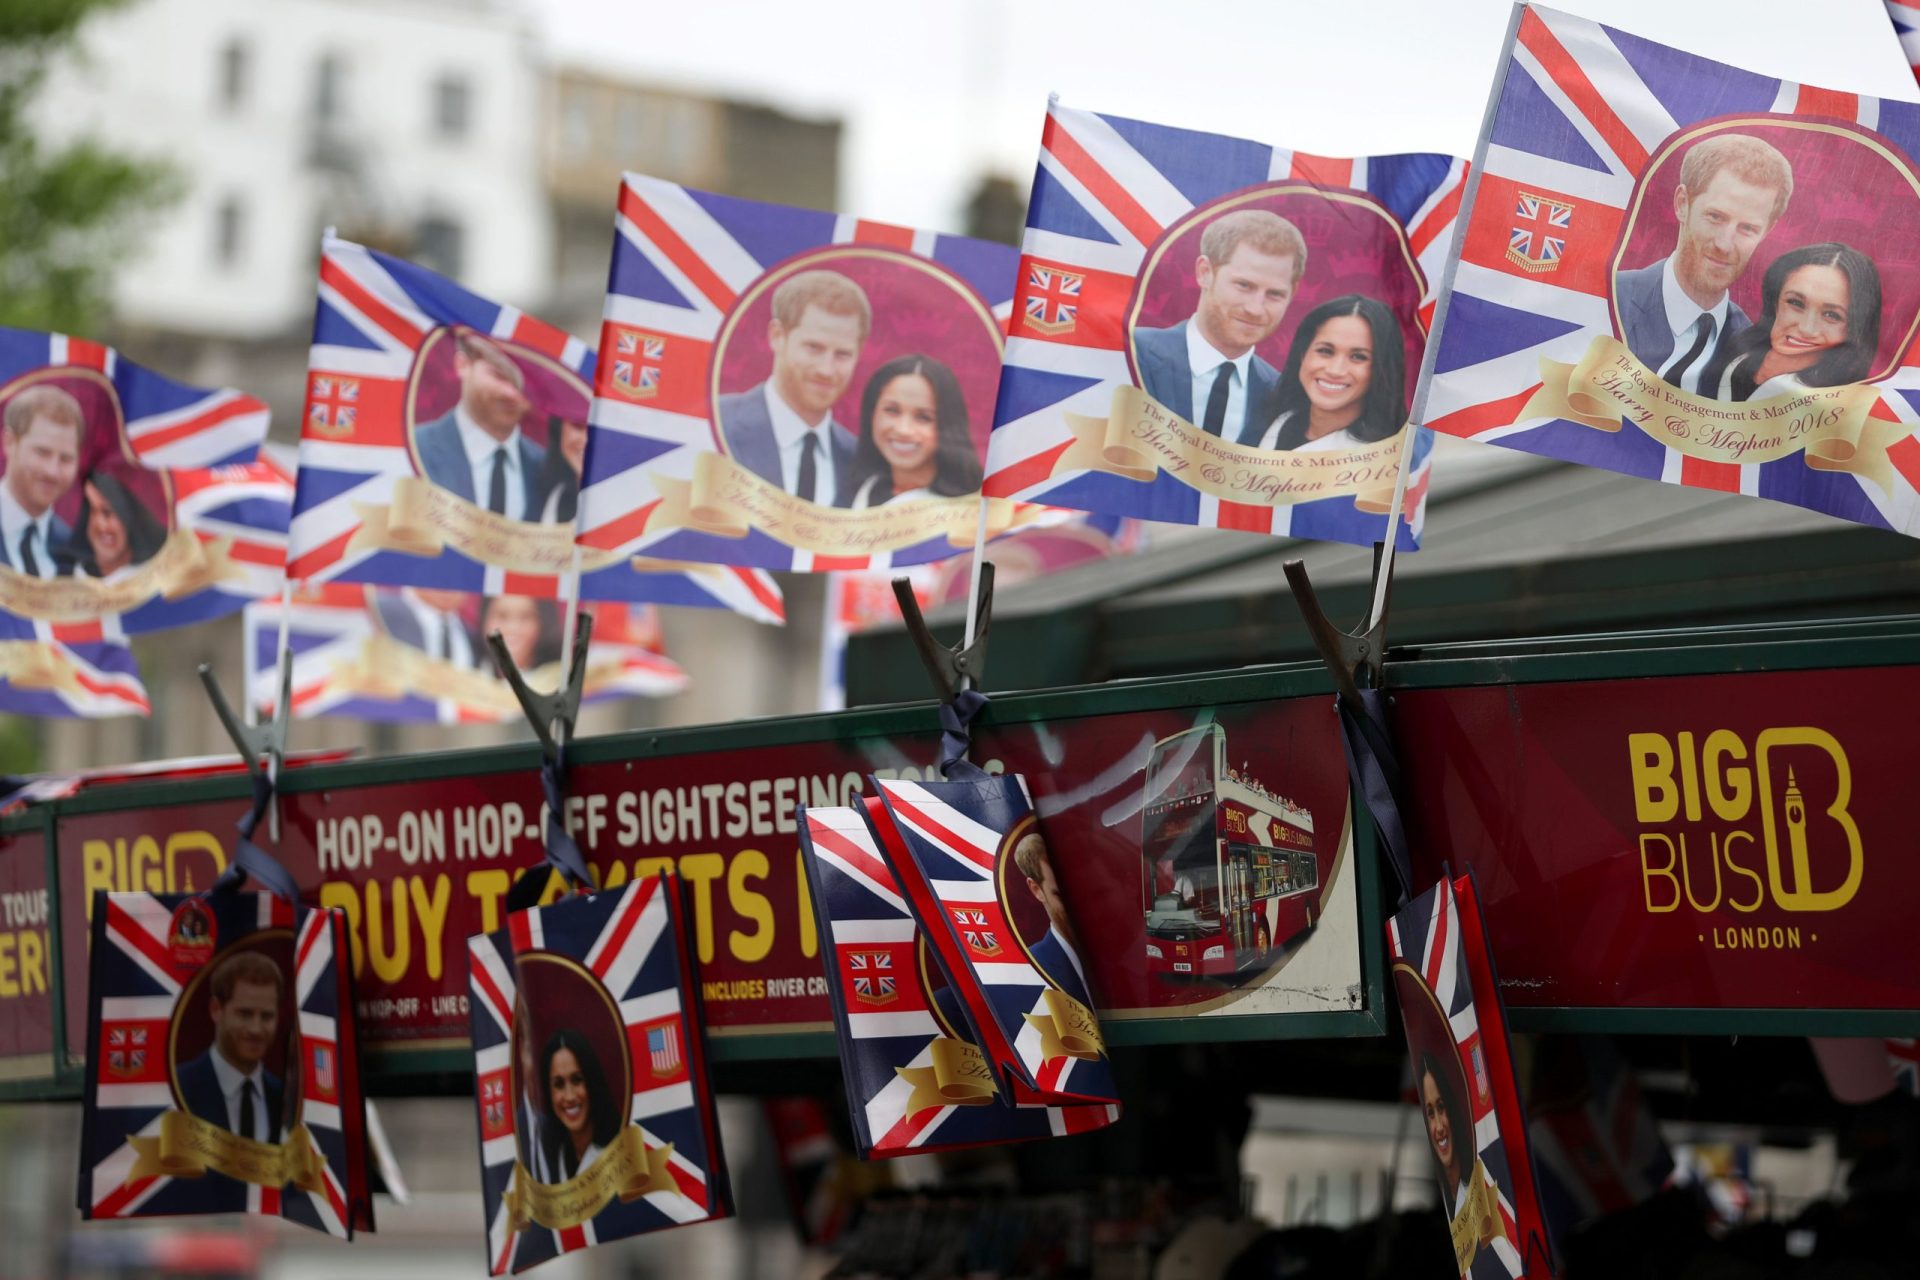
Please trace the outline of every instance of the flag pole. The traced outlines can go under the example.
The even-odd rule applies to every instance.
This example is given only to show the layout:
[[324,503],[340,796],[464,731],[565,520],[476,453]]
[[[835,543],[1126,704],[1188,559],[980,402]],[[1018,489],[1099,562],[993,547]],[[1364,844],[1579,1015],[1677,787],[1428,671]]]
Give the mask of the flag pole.
[[1387,514],[1386,537],[1374,584],[1374,593],[1369,616],[1369,627],[1377,626],[1384,615],[1394,556],[1404,517],[1403,511],[1409,476],[1414,437],[1419,428],[1410,422],[1403,430],[1400,460],[1391,506]]
[[[576,540],[573,548],[570,566],[565,578],[566,590],[566,605],[563,624],[560,669],[563,681],[572,669],[575,643],[575,630],[580,604],[580,583],[582,571],[582,549]],[[564,747],[569,723],[562,720],[555,731],[556,742]]]
[[[970,567],[963,649],[970,649],[975,642],[978,619],[978,597],[988,529],[988,500],[983,493],[980,499],[972,562]],[[972,687],[971,677],[963,677],[965,687]]]

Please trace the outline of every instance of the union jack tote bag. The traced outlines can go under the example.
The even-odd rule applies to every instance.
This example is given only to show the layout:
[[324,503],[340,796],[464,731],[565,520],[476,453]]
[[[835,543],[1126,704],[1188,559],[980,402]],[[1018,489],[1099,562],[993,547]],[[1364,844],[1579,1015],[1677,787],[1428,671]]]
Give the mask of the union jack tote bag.
[[1463,1280],[1501,1280],[1553,1276],[1551,1251],[1532,1169],[1524,1110],[1473,879],[1470,874],[1443,881],[1392,916],[1387,925],[1393,976],[1414,1073],[1414,1090],[1439,1175],[1443,1211],[1449,1220],[1457,1268]]
[[469,939],[469,990],[489,1274],[518,1273],[562,1254],[631,1236],[731,1216],[732,1203],[704,1051],[703,1026],[676,878],[666,872],[623,888],[512,913],[505,929]]
[[798,823],[821,942],[854,1135],[860,1156],[869,1159],[1086,1132],[1115,1122],[1121,1112],[1116,1102],[1053,1106],[1020,1099],[1003,1089],[976,1039],[949,970],[926,941],[874,826],[888,820],[878,800],[867,800],[865,806],[801,809]]
[[359,1073],[345,920],[339,911],[296,907],[274,893],[217,889],[205,895],[99,892],[93,897],[86,1069],[78,1208],[87,1220],[228,1213],[276,1216],[343,1238],[372,1227],[364,1101]]
[[1061,1104],[1118,1102],[1115,1086],[1076,935],[1023,780],[1017,776],[990,776],[968,766],[968,777],[943,781],[872,780],[885,809],[874,811],[876,833],[888,849],[908,902],[926,938],[952,978],[960,1009],[978,1044],[1021,1101]]

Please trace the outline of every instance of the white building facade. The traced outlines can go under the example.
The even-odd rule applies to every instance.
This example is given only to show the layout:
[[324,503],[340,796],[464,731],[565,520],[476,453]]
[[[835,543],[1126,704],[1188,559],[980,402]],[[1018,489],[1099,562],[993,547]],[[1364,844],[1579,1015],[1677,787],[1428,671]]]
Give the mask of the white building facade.
[[80,54],[57,69],[38,103],[43,129],[54,137],[92,136],[114,147],[171,162],[186,187],[181,199],[159,216],[116,276],[113,301],[119,323],[136,328],[241,341],[303,331],[311,316],[320,231],[328,224],[441,269],[483,294],[531,309],[543,303],[552,259],[552,230],[542,162],[545,75],[528,18],[513,0],[144,0],[91,21],[80,35]]

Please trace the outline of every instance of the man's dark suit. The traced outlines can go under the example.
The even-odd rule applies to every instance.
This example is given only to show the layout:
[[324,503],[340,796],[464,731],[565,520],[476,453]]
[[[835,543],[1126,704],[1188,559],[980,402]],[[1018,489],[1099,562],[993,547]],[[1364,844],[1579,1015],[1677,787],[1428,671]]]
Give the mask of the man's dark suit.
[[[1193,401],[1193,373],[1188,351],[1188,320],[1166,329],[1137,329],[1133,336],[1142,385],[1150,396],[1189,422],[1201,425]],[[1250,359],[1242,422],[1235,433],[1231,423],[1225,437],[1236,443],[1257,444],[1272,416],[1269,404],[1281,374],[1255,353]]]
[[[78,551],[73,545],[72,528],[56,514],[51,514],[47,528],[47,546],[36,550],[36,556],[43,559],[50,554],[57,576],[67,576],[73,573]],[[14,560],[12,551],[21,530],[15,529],[0,529],[0,564],[23,572]]]
[[[413,604],[403,597],[396,594],[383,592],[375,595],[375,606],[377,617],[389,636],[400,643],[425,652],[430,652],[426,632]],[[456,614],[444,614],[445,625],[453,630],[468,633],[469,651],[478,654],[480,647],[474,640],[464,620]],[[422,603],[417,608],[426,610],[429,606]]]
[[[177,1076],[183,1100],[189,1112],[223,1129],[232,1130],[224,1094],[221,1089],[212,1058],[213,1049],[179,1067]],[[254,1135],[256,1141],[278,1142],[284,1096],[281,1080],[263,1069],[260,1077],[264,1085],[268,1132]]]
[[1068,994],[1086,1003],[1090,998],[1084,977],[1070,956],[1063,940],[1051,926],[1043,937],[1031,946],[1030,951],[1035,965],[1048,977]]
[[[1623,334],[1630,352],[1657,374],[1675,355],[1675,338],[1669,323],[1663,296],[1663,275],[1666,259],[1639,269],[1618,273],[1615,278],[1616,302]],[[1704,370],[1724,352],[1731,338],[1750,325],[1750,321],[1738,305],[1729,298],[1728,311],[1715,344],[1694,362],[1692,371]]]
[[[449,410],[446,414],[415,430],[414,443],[427,479],[466,500],[484,506],[486,501],[475,493],[473,471],[463,446],[454,410]],[[524,498],[522,520],[537,523],[541,512],[541,494],[537,491],[547,451],[521,434],[518,449]],[[490,462],[482,467],[483,474],[489,474]]]
[[[767,397],[777,393],[765,382],[747,391],[720,397],[716,407],[718,420],[728,453],[736,463],[784,490],[777,439],[774,432]],[[835,421],[829,425],[836,506],[847,506],[852,496],[849,476],[856,443],[854,435]]]

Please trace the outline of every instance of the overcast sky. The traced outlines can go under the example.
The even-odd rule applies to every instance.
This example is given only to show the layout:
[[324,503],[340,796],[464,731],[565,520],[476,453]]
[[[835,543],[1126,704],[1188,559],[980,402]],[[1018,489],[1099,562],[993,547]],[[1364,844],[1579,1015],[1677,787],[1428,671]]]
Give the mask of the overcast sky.
[[[956,230],[967,193],[987,170],[1030,181],[1047,93],[1055,90],[1071,105],[1337,156],[1431,149],[1471,156],[1511,6],[1501,0],[817,0],[699,0],[689,3],[625,0],[529,0],[553,52],[566,61],[844,120],[842,212],[933,229]],[[1562,0],[1563,8],[1692,52],[1809,84],[1909,100],[1920,96],[1879,0]]]

